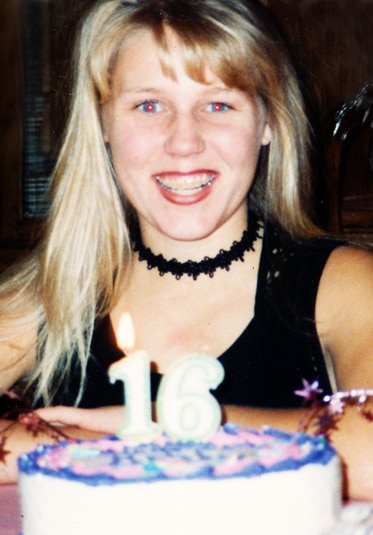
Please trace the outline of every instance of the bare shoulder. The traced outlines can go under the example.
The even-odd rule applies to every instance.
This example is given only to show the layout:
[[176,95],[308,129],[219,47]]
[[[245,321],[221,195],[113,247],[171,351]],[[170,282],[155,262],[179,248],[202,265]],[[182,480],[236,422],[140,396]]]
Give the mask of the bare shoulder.
[[352,302],[359,302],[360,307],[365,302],[373,304],[373,252],[361,248],[349,246],[351,247],[339,247],[332,252],[326,264],[320,283],[319,294],[327,300],[335,298],[341,303],[345,299]]
[[325,273],[329,276],[333,276],[332,273],[336,269],[341,275],[343,270],[344,271],[353,275],[357,268],[362,274],[365,270],[369,277],[373,277],[373,250],[366,249],[355,246],[342,246],[336,248],[331,254],[326,266]]
[[321,278],[316,305],[316,318],[318,330],[323,349],[332,355],[336,368],[337,378],[342,388],[349,388],[373,384],[373,253],[368,250],[352,247],[340,247],[333,251],[328,260]]

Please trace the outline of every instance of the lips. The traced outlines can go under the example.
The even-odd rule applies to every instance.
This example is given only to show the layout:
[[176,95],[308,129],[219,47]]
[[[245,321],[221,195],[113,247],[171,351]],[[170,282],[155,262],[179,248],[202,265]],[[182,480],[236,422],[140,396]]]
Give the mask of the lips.
[[172,194],[185,197],[194,195],[210,187],[211,185],[217,177],[218,173],[216,171],[208,170],[199,170],[186,173],[178,172],[165,172],[155,175],[155,179],[160,187],[165,191]]

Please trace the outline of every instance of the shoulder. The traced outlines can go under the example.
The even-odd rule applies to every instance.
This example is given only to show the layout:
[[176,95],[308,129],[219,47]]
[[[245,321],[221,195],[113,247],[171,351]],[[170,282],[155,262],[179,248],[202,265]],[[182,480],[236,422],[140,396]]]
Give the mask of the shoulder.
[[335,249],[330,255],[327,261],[321,277],[318,293],[316,311],[316,319],[323,349],[332,355],[337,369],[337,378],[342,388],[364,386],[366,382],[373,383],[373,252],[351,246],[343,246]]
[[32,372],[36,364],[36,350],[38,335],[38,325],[36,321],[36,315],[25,311],[23,315],[19,314],[14,316],[10,315],[0,317],[0,393],[10,388],[20,379],[24,378]]
[[341,246],[334,249],[329,256],[322,274],[320,285],[320,296],[327,299],[332,298],[347,299],[352,302],[358,301],[360,305],[373,299],[373,252],[360,248],[352,246]]
[[33,329],[21,334],[14,334],[13,330],[9,331],[1,328],[0,333],[1,338],[0,343],[0,393],[10,388],[20,379],[26,376],[34,369],[36,362],[36,344],[37,332]]
[[330,258],[330,265],[334,268],[339,267],[345,270],[356,268],[368,269],[368,273],[371,273],[373,260],[373,250],[365,249],[357,246],[349,245],[344,245],[336,248]]

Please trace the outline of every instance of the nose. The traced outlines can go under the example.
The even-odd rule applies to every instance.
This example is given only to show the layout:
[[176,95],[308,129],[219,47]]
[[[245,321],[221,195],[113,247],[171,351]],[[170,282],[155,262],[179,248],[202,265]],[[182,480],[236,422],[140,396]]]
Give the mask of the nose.
[[205,143],[199,122],[192,114],[177,114],[172,120],[169,129],[168,135],[165,144],[165,151],[170,155],[178,157],[189,157],[203,152],[205,148]]

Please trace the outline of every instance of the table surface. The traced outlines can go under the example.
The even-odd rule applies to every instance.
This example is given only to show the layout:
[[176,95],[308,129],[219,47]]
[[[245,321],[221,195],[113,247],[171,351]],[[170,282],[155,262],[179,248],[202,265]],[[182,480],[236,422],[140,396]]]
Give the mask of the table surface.
[[[373,535],[373,503],[350,503],[345,505],[339,522],[329,535]],[[21,535],[22,521],[17,484],[0,485],[0,535]]]
[[22,521],[19,500],[17,485],[13,484],[7,485],[0,485],[0,535],[17,535],[21,533]]

